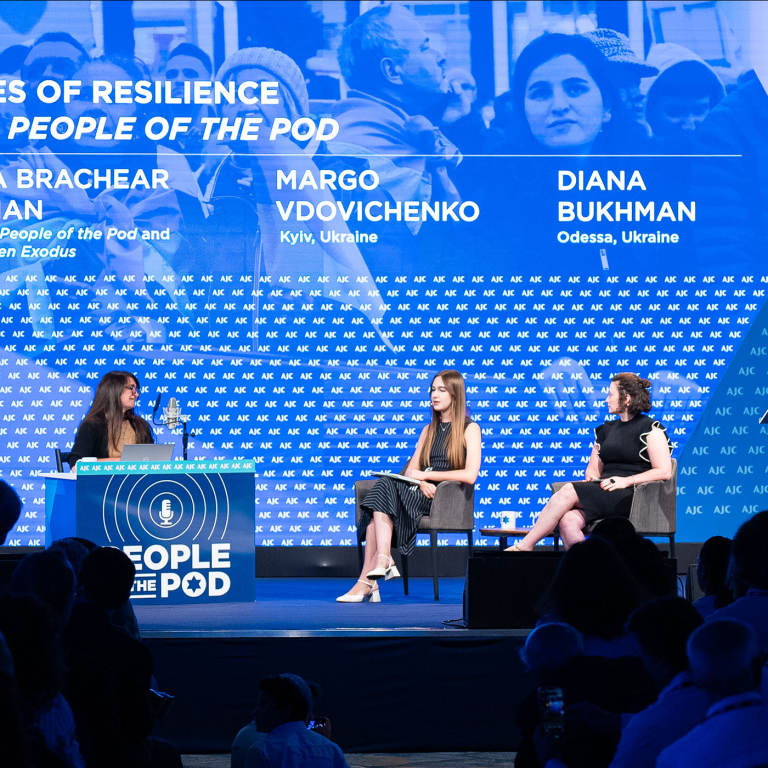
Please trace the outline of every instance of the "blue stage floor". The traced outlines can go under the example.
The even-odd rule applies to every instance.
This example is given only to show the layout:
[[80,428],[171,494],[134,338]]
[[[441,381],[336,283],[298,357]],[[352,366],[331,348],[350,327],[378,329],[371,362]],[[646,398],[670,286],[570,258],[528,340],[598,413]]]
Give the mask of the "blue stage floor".
[[401,635],[414,635],[447,631],[465,634],[500,635],[521,634],[512,630],[458,630],[443,626],[442,620],[461,618],[464,578],[444,578],[440,580],[440,602],[434,602],[432,580],[428,578],[411,578],[409,582],[410,594],[404,597],[402,579],[379,583],[383,600],[379,603],[345,604],[335,602],[335,598],[350,589],[353,579],[318,578],[314,579],[277,578],[256,580],[256,601],[252,603],[234,603],[167,606],[151,606],[134,603],[142,635],[147,638],[180,637],[212,637],[327,636],[338,634],[349,636],[379,632]]

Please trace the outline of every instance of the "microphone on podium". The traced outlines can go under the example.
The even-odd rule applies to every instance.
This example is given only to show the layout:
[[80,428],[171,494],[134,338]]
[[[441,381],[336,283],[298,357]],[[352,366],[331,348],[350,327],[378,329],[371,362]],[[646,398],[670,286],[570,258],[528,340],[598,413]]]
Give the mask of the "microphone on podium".
[[187,461],[188,443],[188,438],[197,436],[194,432],[190,433],[187,430],[187,423],[189,416],[182,415],[180,406],[179,406],[175,397],[171,397],[168,402],[168,406],[163,409],[163,416],[166,427],[171,431],[181,426],[182,430],[183,459]]
[[161,400],[161,394],[158,394],[157,398],[155,402],[152,414],[152,417],[153,423],[156,416]]
[[168,406],[165,410],[166,424],[169,429],[175,429],[179,424],[181,414],[175,397],[170,397]]

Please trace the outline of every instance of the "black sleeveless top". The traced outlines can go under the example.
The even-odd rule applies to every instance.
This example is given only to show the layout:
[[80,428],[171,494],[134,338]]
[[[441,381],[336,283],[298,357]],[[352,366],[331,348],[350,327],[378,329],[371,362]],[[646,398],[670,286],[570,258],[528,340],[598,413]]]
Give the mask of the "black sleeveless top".
[[598,454],[603,464],[603,476],[629,476],[643,472],[651,468],[651,463],[647,453],[647,437],[654,427],[661,430],[670,444],[665,427],[659,422],[644,414],[638,414],[628,421],[623,422],[619,419],[606,422],[595,429],[595,442],[598,448]]
[[[430,453],[430,466],[433,471],[449,471],[452,469],[448,460],[447,451],[449,438],[452,426],[452,422],[443,423],[439,422],[436,427],[435,436]],[[464,428],[466,429],[472,421],[470,418],[466,417]],[[464,457],[466,461],[466,446],[464,446]]]

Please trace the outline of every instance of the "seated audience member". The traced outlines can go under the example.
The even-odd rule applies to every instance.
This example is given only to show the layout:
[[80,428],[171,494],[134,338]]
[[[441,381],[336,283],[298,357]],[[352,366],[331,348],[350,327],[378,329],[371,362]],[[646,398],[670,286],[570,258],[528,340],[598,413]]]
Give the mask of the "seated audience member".
[[24,767],[29,764],[25,757],[28,753],[29,746],[26,742],[25,724],[22,715],[18,691],[16,685],[13,658],[4,637],[0,631],[0,743],[2,743],[3,759],[8,765]]
[[77,578],[79,574],[82,562],[94,546],[90,548],[86,547],[82,540],[73,537],[69,537],[53,541],[48,549],[51,551],[58,551],[64,554]]
[[617,541],[624,539],[630,538],[636,535],[636,531],[631,521],[627,517],[613,516],[602,519],[598,522],[591,531],[590,536],[604,539],[614,546]]
[[707,696],[695,686],[687,669],[686,645],[690,634],[704,622],[695,609],[683,599],[669,596],[655,599],[643,605],[629,618],[628,629],[638,640],[644,665],[661,691],[656,701],[637,714],[629,716],[600,711],[587,705],[578,705],[569,709],[566,716],[570,720],[583,720],[599,732],[621,731],[621,737],[610,768],[653,768],[662,750],[679,739],[704,720],[709,704]]
[[[254,711],[254,719],[240,730],[234,740],[231,749],[231,768],[244,768],[247,754],[250,748],[267,737],[267,733],[260,730],[256,724]],[[308,679],[306,682],[312,697],[312,703],[305,722],[308,726],[314,721],[313,731],[331,739],[331,724],[329,719],[317,717],[313,710],[317,699],[323,691],[318,684]]]
[[716,618],[707,622],[693,633],[688,643],[688,658],[693,681],[709,697],[710,707],[704,721],[675,743],[663,751],[657,762],[658,768],[678,768],[682,766],[695,766],[699,768],[720,768],[724,766],[744,766],[755,767],[768,765],[768,711],[758,690],[761,670],[760,647],[756,633],[751,627],[741,621]]
[[[107,546],[93,550],[83,561],[80,573],[82,592],[80,601],[75,605],[64,635],[68,650],[93,658],[108,670],[117,711],[122,741],[130,760],[141,761],[150,766],[181,766],[180,757],[171,744],[150,737],[152,722],[150,691],[153,668],[152,654],[144,645],[110,622],[111,614],[128,600],[135,575],[135,566],[122,551]],[[80,679],[69,679],[80,701],[88,691],[78,690]]]
[[539,625],[528,637],[520,653],[521,660],[533,678],[536,686],[523,698],[516,708],[515,723],[521,732],[521,741],[516,755],[515,768],[532,768],[539,765],[535,752],[533,738],[535,732],[541,721],[538,703],[538,687],[558,687],[562,689],[565,697],[568,688],[568,702],[573,694],[565,680],[572,668],[584,661],[583,641],[579,632],[567,624],[553,622]]
[[11,581],[12,589],[18,594],[33,594],[42,600],[60,620],[63,627],[69,619],[75,598],[76,580],[74,572],[69,562],[62,551],[46,550],[46,551],[29,554],[20,561],[14,570]]
[[69,768],[86,768],[75,732],[75,719],[69,704],[61,692],[63,669],[58,634],[60,622],[40,599],[32,595],[14,595],[10,593],[0,597],[0,632],[4,637],[13,659],[22,719],[29,730],[41,765],[57,765]]
[[732,543],[730,539],[720,536],[715,536],[708,539],[703,545],[700,551],[697,562],[696,576],[700,589],[704,592],[704,596],[692,604],[703,617],[707,618],[717,610],[731,604],[733,600],[733,595],[727,582],[728,572]]
[[732,542],[729,576],[736,602],[718,610],[711,618],[730,618],[740,620],[750,625],[756,632],[763,652],[768,652],[768,511],[762,511],[746,521],[738,530]]
[[[63,551],[70,563],[76,575],[79,576],[80,568],[83,560],[89,553],[98,547],[95,543],[86,539],[77,537],[70,537],[53,541],[49,549]],[[137,640],[141,640],[139,626],[131,602],[129,598],[123,605],[113,611],[111,618],[111,623],[127,632],[132,637]]]
[[20,515],[22,506],[20,498],[12,486],[3,480],[0,480],[0,546],[4,543],[6,537],[15,525]]
[[635,641],[627,635],[624,626],[629,616],[640,603],[640,592],[631,574],[612,546],[600,538],[591,538],[571,547],[565,554],[552,582],[539,605],[539,613],[574,626],[583,635],[585,654],[612,657],[640,654]]
[[328,739],[307,728],[306,721],[312,705],[312,693],[306,682],[300,677],[290,674],[284,674],[279,676],[263,678],[259,684],[259,698],[254,718],[258,730],[269,735],[254,744],[247,752],[245,764],[247,768],[341,768],[348,768],[340,748]]
[[255,719],[256,712],[254,710],[252,721],[239,730],[232,744],[231,751],[230,768],[244,768],[248,751],[254,746],[264,740],[268,734],[260,730],[257,725]]
[[641,601],[653,598],[676,593],[676,576],[674,583],[670,578],[669,572],[665,566],[663,554],[651,540],[637,534],[630,537],[621,538],[612,543],[614,548],[634,578],[640,591]]
[[524,646],[520,653],[523,663],[539,685],[547,685],[553,676],[572,660],[584,656],[584,648],[581,634],[571,626],[567,624],[554,622],[541,624],[535,628],[528,637]]
[[[537,685],[522,700],[516,710],[515,720],[522,736],[515,763],[516,768],[533,768],[540,765],[535,752],[535,734],[541,722],[538,700],[538,688],[561,688],[566,706],[577,705],[581,702],[588,702],[589,710],[608,716],[607,710],[615,714],[613,718],[620,718],[620,713],[629,709],[634,712],[642,709],[653,701],[656,691],[651,679],[637,657],[614,659],[585,655],[580,633],[567,624],[551,623],[539,625],[529,636],[520,656]],[[561,746],[563,756],[570,768],[606,766],[613,755],[619,733],[596,733],[585,722],[568,722]]]

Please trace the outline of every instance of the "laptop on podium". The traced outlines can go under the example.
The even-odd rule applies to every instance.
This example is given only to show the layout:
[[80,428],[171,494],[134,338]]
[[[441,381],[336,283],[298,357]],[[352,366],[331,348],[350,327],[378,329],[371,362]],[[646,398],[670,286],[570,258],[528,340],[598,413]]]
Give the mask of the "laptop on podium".
[[150,443],[148,444],[128,444],[124,445],[121,455],[121,461],[147,461],[158,462],[171,460],[174,452],[175,444],[171,443],[163,444],[158,444]]

